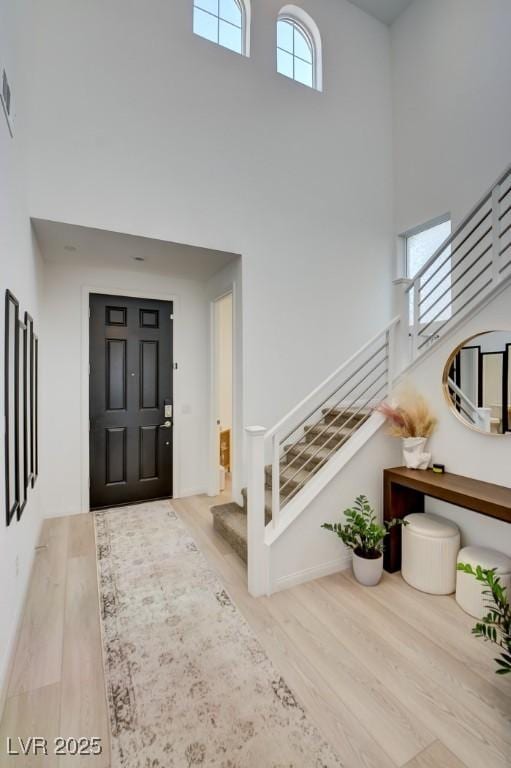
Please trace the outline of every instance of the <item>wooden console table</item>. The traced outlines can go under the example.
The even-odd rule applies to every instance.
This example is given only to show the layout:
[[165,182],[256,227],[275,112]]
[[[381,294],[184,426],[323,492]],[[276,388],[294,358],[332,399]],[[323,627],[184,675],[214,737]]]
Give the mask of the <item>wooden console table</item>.
[[[456,505],[511,524],[511,488],[488,483],[449,473],[437,474],[430,470],[415,470],[402,468],[384,469],[384,520],[389,521],[396,517],[403,517],[412,512],[424,512],[426,496]],[[384,556],[384,568],[390,573],[401,569],[401,526],[394,527],[387,538]]]

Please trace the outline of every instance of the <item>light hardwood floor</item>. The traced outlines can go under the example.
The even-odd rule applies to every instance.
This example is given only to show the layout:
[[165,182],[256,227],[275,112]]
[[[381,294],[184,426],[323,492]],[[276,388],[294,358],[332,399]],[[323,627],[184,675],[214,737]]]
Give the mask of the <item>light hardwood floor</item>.
[[[347,571],[255,601],[247,594],[245,566],[213,529],[209,507],[218,500],[198,496],[172,503],[270,656],[321,731],[338,752],[346,768],[511,768],[511,680],[495,675],[492,649],[471,636],[472,619],[461,612],[453,599],[426,595],[409,588],[398,575],[385,575],[379,588],[362,589]],[[43,549],[38,550],[13,667],[5,711],[0,727],[0,745],[4,750],[6,736],[101,736],[105,748],[102,757],[55,759],[23,759],[23,766],[60,766],[64,764],[108,768],[108,729],[103,680],[93,528],[90,514],[45,521],[42,537]],[[1,766],[14,764],[17,758],[1,756]]]

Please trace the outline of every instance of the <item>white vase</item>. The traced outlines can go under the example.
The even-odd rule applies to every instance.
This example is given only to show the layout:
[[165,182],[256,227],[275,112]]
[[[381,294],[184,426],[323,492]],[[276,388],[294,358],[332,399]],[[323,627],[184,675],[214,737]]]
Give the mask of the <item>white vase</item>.
[[407,468],[426,470],[429,466],[431,459],[431,453],[425,451],[427,442],[427,438],[421,437],[408,437],[402,439],[403,449],[403,459],[404,463]]
[[383,555],[381,555],[377,558],[365,558],[360,556],[353,552],[352,564],[354,576],[359,583],[365,586],[374,586],[378,584],[381,579],[383,570]]

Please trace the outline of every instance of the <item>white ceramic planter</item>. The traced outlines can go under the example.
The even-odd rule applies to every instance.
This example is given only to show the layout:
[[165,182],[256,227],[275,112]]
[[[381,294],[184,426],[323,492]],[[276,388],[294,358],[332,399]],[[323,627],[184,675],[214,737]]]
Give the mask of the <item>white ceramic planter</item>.
[[374,586],[378,584],[381,579],[383,570],[383,555],[373,559],[361,557],[354,552],[352,562],[353,572],[357,581],[364,586]]
[[402,439],[403,451],[403,459],[404,463],[407,468],[426,470],[430,464],[431,458],[431,453],[425,451],[428,438],[418,437],[411,437]]

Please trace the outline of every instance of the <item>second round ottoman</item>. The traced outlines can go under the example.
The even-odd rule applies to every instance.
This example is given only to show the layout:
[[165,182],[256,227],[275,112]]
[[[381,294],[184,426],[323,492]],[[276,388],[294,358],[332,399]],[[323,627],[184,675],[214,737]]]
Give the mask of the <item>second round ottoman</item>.
[[[489,589],[473,576],[462,571],[457,571],[456,594],[456,599],[462,610],[475,617],[481,619],[488,613],[492,604],[491,596],[484,593]],[[511,558],[500,552],[488,548],[476,546],[469,546],[460,550],[456,561],[471,565],[475,570],[478,564],[484,570],[495,569],[500,580],[501,586],[507,590],[511,590]]]

